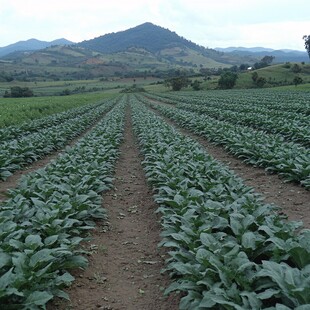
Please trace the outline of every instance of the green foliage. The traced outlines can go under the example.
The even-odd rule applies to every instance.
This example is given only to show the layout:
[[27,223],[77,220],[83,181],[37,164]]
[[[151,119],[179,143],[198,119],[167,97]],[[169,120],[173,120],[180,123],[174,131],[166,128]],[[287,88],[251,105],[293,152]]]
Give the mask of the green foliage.
[[18,127],[9,127],[0,130],[1,145],[0,156],[0,180],[5,180],[15,171],[30,163],[39,159],[48,154],[65,146],[68,142],[91,126],[95,121],[109,110],[116,103],[112,100],[106,102],[90,105],[65,112],[61,114],[50,116],[42,119],[36,120]]
[[176,77],[169,79],[165,81],[165,85],[168,87],[172,87],[172,90],[175,91],[179,91],[183,88],[188,86],[189,84],[190,86],[190,81],[187,77],[183,76],[179,76],[181,77]]
[[310,35],[305,35],[303,36],[305,48],[309,56],[310,59]]
[[261,88],[262,87],[265,85],[267,81],[266,78],[262,77],[258,77],[255,82],[257,86]]
[[258,69],[266,67],[270,65],[275,57],[273,56],[267,56],[267,55],[263,57],[260,61],[260,62],[255,63],[254,66],[255,69]]
[[109,97],[111,96],[106,96],[101,93],[90,93],[92,94],[73,95],[69,97],[51,96],[26,98],[6,99],[2,99],[0,103],[0,128],[13,125],[17,125],[19,126],[26,122],[29,123],[33,120],[46,117],[46,116],[66,111],[73,108],[77,108],[77,107],[95,103],[105,97]]
[[124,89],[119,92],[122,93],[134,93],[145,92],[145,89],[142,87],[140,87],[135,84],[132,85],[132,86],[124,88]]
[[256,82],[258,78],[258,74],[255,70],[255,72],[253,72],[251,76],[253,81]]
[[238,75],[235,73],[229,71],[225,71],[227,72],[222,73],[218,82],[219,87],[222,89],[230,89],[234,87],[236,82],[238,78]]
[[193,90],[198,91],[202,89],[202,82],[197,80],[194,80],[191,84],[191,85],[193,89]]
[[67,88],[68,89],[64,89],[60,94],[62,96],[66,96],[71,94],[71,91]]
[[266,78],[262,77],[259,77],[258,73],[256,72],[258,71],[256,71],[252,73],[252,79],[255,85],[259,87],[263,87],[266,83],[267,82]]
[[[294,63],[288,63],[284,64],[280,64],[268,66],[252,72],[245,72],[239,73],[239,77],[234,88],[253,88],[254,82],[253,84],[252,74],[257,71],[258,76],[265,78],[266,82],[265,87],[283,86],[290,85],[294,85],[293,79],[296,75],[291,69],[294,65]],[[298,75],[303,79],[304,83],[310,83],[310,74],[309,76],[310,65],[303,65],[297,64],[301,68],[301,72]]]
[[33,91],[28,88],[29,87],[25,87],[13,86],[15,87],[11,87],[10,92],[7,92],[6,90],[4,97],[20,98],[21,97],[32,97],[33,95]]
[[86,137],[82,139],[73,148],[69,148],[60,156],[43,169],[38,170],[23,177],[18,187],[9,192],[9,199],[2,203],[0,209],[0,309],[45,309],[46,303],[54,296],[69,298],[62,289],[70,284],[74,279],[67,271],[73,268],[86,268],[87,261],[78,247],[86,233],[95,226],[94,219],[106,219],[105,212],[102,208],[102,202],[101,193],[111,187],[113,167],[118,154],[118,147],[121,141],[124,124],[124,101],[112,110]]
[[298,232],[299,224],[294,222],[287,223],[277,212],[274,206],[262,203],[261,197],[256,194],[229,170],[210,157],[198,143],[178,132],[153,113],[148,110],[134,98],[130,98],[132,106],[134,129],[138,137],[144,159],[143,164],[148,180],[156,191],[155,200],[160,206],[158,211],[162,216],[161,222],[163,228],[161,245],[170,249],[166,270],[174,281],[166,291],[166,295],[174,291],[183,292],[179,308],[184,310],[201,309],[302,309],[309,304],[310,244],[309,245],[310,230]]
[[297,76],[295,76],[293,80],[294,85],[296,86],[303,83],[303,79],[301,77]]
[[0,82],[10,82],[14,80],[14,79],[11,75],[6,72],[2,71],[1,73],[0,71]]
[[292,72],[297,73],[301,72],[302,68],[297,64],[294,64],[291,68]]
[[267,65],[270,65],[274,59],[276,57],[272,56],[269,56],[268,55],[264,56],[261,60],[261,63],[263,63]]
[[[221,96],[217,93],[212,92],[208,97],[207,93],[202,94],[203,100],[216,106],[209,108],[198,99],[198,104],[189,104],[196,101],[184,95],[170,102],[176,104],[178,108],[154,105],[154,108],[158,109],[166,115],[187,128],[215,143],[223,145],[229,152],[243,159],[250,164],[265,167],[267,171],[276,172],[288,181],[297,182],[310,189],[310,168],[309,164],[310,156],[308,148],[309,144],[309,129],[308,120],[309,106],[307,102],[307,95],[300,95],[300,100],[304,99],[305,104],[293,104],[283,107],[283,101],[287,100],[288,94],[284,93],[279,99],[280,94],[271,92],[266,93],[274,106],[271,112],[268,108],[260,109],[260,102],[267,100],[262,93],[256,93],[257,97],[252,99],[254,94],[252,90],[244,99],[246,104],[234,105],[235,112],[222,112],[220,107],[232,110],[232,95],[240,101],[240,93],[226,92]],[[274,109],[283,110],[279,117]],[[265,110],[265,115],[260,116],[261,110]],[[269,117],[270,113],[274,113],[274,117]],[[287,113],[287,109],[291,109],[291,113]],[[278,105],[273,101],[278,99]],[[298,98],[298,93],[294,98]],[[226,99],[228,103],[224,104]]]

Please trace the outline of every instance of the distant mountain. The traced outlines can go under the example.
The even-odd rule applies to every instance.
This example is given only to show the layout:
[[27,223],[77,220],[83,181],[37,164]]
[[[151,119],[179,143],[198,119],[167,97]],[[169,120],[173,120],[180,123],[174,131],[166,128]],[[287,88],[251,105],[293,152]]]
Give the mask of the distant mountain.
[[55,45],[65,45],[72,44],[74,43],[70,41],[63,38],[59,39],[57,39],[50,42],[37,40],[38,39],[31,39],[24,41],[20,41],[9,45],[4,47],[0,47],[0,57],[7,55],[14,52],[21,51],[33,51],[43,49],[50,46]]
[[89,40],[74,44],[70,41],[63,39],[47,42],[34,39],[19,42],[0,48],[1,64],[12,78],[20,80],[46,80],[69,79],[89,79],[97,77],[143,77],[147,75],[161,77],[171,76],[183,69],[193,73],[203,72],[209,75],[219,68],[225,68],[235,65],[247,64],[250,66],[259,61],[266,55],[275,56],[275,62],[308,62],[308,56],[306,52],[285,50],[276,51],[271,49],[260,47],[248,48],[234,47],[215,50],[198,45],[178,35],[174,32],[148,22],[123,31],[108,34]]
[[245,57],[246,56],[259,57],[261,58],[267,55],[275,57],[273,63],[292,62],[305,62],[310,61],[306,51],[293,50],[289,49],[284,49],[276,50],[268,48],[260,47],[247,48],[243,47],[238,47],[218,48],[218,47],[214,49],[227,54],[232,55],[238,56],[237,55]]
[[244,47],[229,47],[225,48],[217,47],[213,49],[223,52],[228,52],[240,51],[257,52],[263,52],[268,51],[266,52],[274,51],[274,50],[270,48],[260,47],[252,47],[248,48]]
[[205,54],[209,56],[212,54],[217,55],[219,54],[213,49],[208,49],[198,45],[176,34],[176,33],[164,28],[153,24],[149,22],[147,22],[133,28],[115,33],[108,34],[89,40],[77,44],[79,46],[103,53],[112,53],[125,51],[133,47],[138,48],[142,48],[152,53],[158,53],[165,49],[169,49],[177,47],[180,48],[188,48]]
[[155,53],[168,47],[183,46],[195,46],[195,44],[183,38],[179,37],[176,33],[162,27],[154,25],[148,22],[132,28],[115,33],[107,34],[90,40],[84,41],[77,45],[103,53],[112,53],[124,51],[132,47],[144,48],[150,52]]

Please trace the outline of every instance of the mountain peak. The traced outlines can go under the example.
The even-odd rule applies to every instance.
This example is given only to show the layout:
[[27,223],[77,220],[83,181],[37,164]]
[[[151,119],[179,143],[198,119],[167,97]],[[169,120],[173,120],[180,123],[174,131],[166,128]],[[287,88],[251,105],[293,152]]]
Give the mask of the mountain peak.
[[143,48],[151,52],[155,53],[166,48],[177,46],[181,47],[200,48],[199,46],[179,36],[174,32],[156,25],[150,22],[146,22],[135,27],[120,32],[107,34],[90,40],[84,41],[78,44],[83,47],[98,51],[104,53],[112,53],[126,50],[131,47],[136,47]]

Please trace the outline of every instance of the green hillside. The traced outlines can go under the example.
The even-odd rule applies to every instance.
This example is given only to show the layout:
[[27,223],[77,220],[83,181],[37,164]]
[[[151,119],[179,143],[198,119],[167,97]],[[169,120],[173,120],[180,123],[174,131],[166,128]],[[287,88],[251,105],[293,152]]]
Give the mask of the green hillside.
[[[257,71],[258,76],[266,79],[266,83],[264,87],[270,87],[283,86],[293,84],[293,81],[296,76],[302,77],[303,83],[310,83],[310,64],[294,63],[288,63],[284,64],[278,64],[255,70],[239,74],[239,77],[236,84],[235,88],[249,88],[256,87],[252,79],[252,74]],[[294,64],[300,67],[301,72],[294,72]]]
[[[0,75],[0,95],[17,85],[30,86],[35,95],[46,94],[64,94],[126,87],[134,81],[142,81],[143,87],[146,81],[153,83],[163,83],[163,80],[184,74],[193,80],[198,79],[204,89],[213,89],[218,87],[218,80],[222,71],[230,67],[238,73],[238,79],[235,88],[253,88],[258,87],[253,81],[252,76],[254,72],[261,78],[265,79],[264,87],[274,87],[292,85],[294,79],[298,75],[302,80],[303,84],[310,82],[310,65],[303,63],[289,63],[273,65],[253,71],[240,71],[262,60],[246,54],[242,56],[232,53],[226,53],[202,47],[186,39],[167,29],[149,23],[145,23],[136,27],[123,31],[104,35],[94,39],[71,45],[54,45],[37,51],[20,51],[12,53],[0,59],[1,66]],[[58,81],[63,83],[57,84]]]
[[[148,22],[132,28],[115,33],[108,34],[89,40],[78,43],[78,46],[84,47],[105,54],[111,54],[128,50],[131,48],[141,48],[150,52],[157,56],[161,57],[173,62],[178,60],[168,53],[166,52],[176,49],[181,51],[187,55],[189,50],[204,58],[198,62],[198,64],[204,63],[205,64],[210,63],[215,64],[215,67],[219,67],[219,64],[224,65],[239,64],[245,61],[255,62],[258,59],[254,57],[241,57],[237,55],[232,55],[228,56],[221,52],[198,45],[184,38],[169,30]],[[190,59],[183,59],[183,61],[188,63],[191,62],[195,63],[197,62],[190,57]]]

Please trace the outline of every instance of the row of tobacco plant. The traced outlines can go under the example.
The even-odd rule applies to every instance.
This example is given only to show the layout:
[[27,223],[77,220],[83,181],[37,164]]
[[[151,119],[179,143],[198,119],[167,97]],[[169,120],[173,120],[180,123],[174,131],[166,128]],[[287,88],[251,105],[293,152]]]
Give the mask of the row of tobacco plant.
[[279,215],[275,206],[264,203],[261,196],[253,192],[252,188],[245,186],[240,178],[208,155],[202,147],[191,139],[182,135],[149,110],[133,96],[131,102],[133,113],[134,130],[138,138],[144,159],[143,164],[148,180],[156,191],[155,199],[160,206],[158,210],[162,216],[162,246],[167,247],[169,252],[166,270],[174,280],[166,292],[168,294],[176,290],[182,294],[180,309],[276,309],[280,310],[293,309],[303,310],[308,309],[310,302],[310,230],[301,230],[300,224],[293,222],[287,222],[283,216]]
[[101,193],[110,188],[115,161],[118,156],[118,148],[123,136],[124,118],[124,102],[121,102],[112,110],[83,138],[79,140],[74,147],[68,149],[43,169],[38,170],[23,177],[18,187],[9,192],[9,198],[0,205],[0,309],[44,309],[47,302],[55,296],[69,298],[63,289],[75,279],[69,272],[70,268],[85,267],[87,262],[79,245],[85,236],[86,232],[95,226],[94,220],[106,218],[105,212],[101,205],[102,201]]

